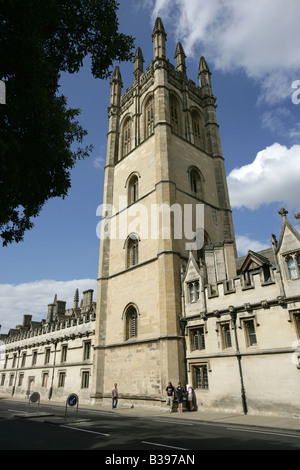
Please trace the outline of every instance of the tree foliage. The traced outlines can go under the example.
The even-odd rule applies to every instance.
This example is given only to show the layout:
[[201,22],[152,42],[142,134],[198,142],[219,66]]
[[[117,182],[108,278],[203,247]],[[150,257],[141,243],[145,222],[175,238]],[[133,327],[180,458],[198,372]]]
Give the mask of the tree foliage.
[[82,143],[87,132],[79,125],[77,118],[80,112],[78,109],[68,109],[66,97],[59,95],[59,79],[62,72],[76,73],[82,67],[84,58],[89,55],[92,65],[92,74],[99,79],[107,78],[111,72],[110,68],[115,60],[132,60],[133,37],[119,33],[119,26],[117,17],[118,3],[113,0],[0,0],[0,78],[6,82],[6,105],[0,105],[0,229],[3,245],[23,240],[25,231],[33,227],[33,218],[37,216],[47,200],[54,197],[65,197],[71,185],[70,172],[78,160],[89,155],[91,147],[73,149],[73,142]]

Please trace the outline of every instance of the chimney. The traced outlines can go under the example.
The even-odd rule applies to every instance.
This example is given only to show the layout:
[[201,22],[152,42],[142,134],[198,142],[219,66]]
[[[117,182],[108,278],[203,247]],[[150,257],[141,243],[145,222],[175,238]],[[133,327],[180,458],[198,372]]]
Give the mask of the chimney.
[[59,301],[57,300],[54,306],[54,310],[53,312],[55,317],[58,316],[63,316],[65,315],[66,303],[65,301]]
[[23,328],[24,328],[28,330],[30,329],[31,319],[32,321],[32,315],[24,315],[23,318],[23,326],[22,324]]

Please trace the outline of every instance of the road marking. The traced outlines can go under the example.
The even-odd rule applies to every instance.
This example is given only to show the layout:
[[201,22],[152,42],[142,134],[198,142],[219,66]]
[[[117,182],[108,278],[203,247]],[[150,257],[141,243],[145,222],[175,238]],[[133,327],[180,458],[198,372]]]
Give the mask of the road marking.
[[300,436],[298,435],[288,434],[273,432],[264,431],[250,430],[246,429],[242,429],[227,427],[228,430],[233,430],[243,432],[253,433],[264,434],[279,436],[291,437],[298,438],[299,440]]
[[155,443],[147,441],[142,441],[143,444],[146,444],[155,446],[168,448],[173,449],[182,450],[187,451],[191,449],[182,448],[168,445],[158,444],[160,443]]
[[110,437],[110,434],[107,434],[94,431],[84,429],[80,428],[73,427],[66,425],[61,425],[60,427],[68,429],[77,430],[75,431],[80,431],[88,433],[95,434],[107,437]]
[[182,421],[183,422],[176,421],[166,420],[168,419],[162,420],[154,419],[150,419],[150,421],[158,422],[160,423],[162,422],[170,424],[176,424],[180,423],[180,425],[187,426],[194,426],[194,424],[186,423]]
[[14,412],[21,414],[26,414],[24,415],[29,414],[27,412],[18,410],[9,409],[5,411],[9,412],[13,412],[16,413]]

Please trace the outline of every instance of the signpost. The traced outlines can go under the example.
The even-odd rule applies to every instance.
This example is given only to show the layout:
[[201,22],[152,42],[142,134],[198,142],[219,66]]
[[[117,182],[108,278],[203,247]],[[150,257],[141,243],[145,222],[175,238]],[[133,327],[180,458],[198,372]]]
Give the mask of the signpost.
[[29,413],[30,403],[37,403],[37,413],[39,412],[40,398],[40,394],[38,392],[34,392],[29,396],[28,408],[27,412]]
[[76,413],[76,421],[78,418],[78,411],[79,399],[77,395],[73,393],[69,395],[66,401],[65,415],[65,419],[66,421],[67,411],[68,406],[72,408],[76,406],[77,406]]

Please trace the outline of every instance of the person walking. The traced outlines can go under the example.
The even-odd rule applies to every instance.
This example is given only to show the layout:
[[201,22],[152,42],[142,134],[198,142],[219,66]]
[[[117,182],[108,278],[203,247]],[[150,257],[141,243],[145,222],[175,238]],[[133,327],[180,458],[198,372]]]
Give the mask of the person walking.
[[181,386],[181,382],[179,382],[176,390],[177,394],[178,408],[178,412],[181,413],[183,412],[183,400],[185,392],[183,387]]
[[173,407],[173,403],[175,390],[171,382],[169,382],[167,388],[166,386],[166,391],[167,395],[166,404],[170,406],[170,412],[172,412]]
[[118,392],[117,383],[115,383],[113,388],[112,391],[112,409],[113,409],[117,408],[118,400]]

